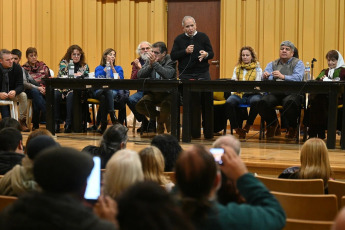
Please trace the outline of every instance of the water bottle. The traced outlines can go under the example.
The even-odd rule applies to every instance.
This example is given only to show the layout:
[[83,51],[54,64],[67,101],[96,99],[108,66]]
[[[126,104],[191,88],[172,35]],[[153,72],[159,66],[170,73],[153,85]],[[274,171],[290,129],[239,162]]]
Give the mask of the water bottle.
[[257,77],[258,75],[261,80],[262,80],[262,70],[260,66],[260,63],[258,62],[256,63],[256,67]]
[[74,78],[74,65],[73,60],[70,60],[69,64],[68,65],[68,78]]
[[109,79],[111,78],[111,67],[109,62],[107,62],[106,65],[106,78]]
[[311,71],[310,67],[309,62],[306,62],[304,76],[304,81],[306,81],[311,80],[310,71]]

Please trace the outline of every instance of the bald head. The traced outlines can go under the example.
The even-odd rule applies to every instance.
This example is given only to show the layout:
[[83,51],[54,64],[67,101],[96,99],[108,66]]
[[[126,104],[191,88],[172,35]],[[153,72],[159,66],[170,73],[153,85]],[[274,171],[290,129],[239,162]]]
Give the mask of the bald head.
[[241,151],[241,144],[239,140],[232,135],[225,135],[227,136],[222,136],[217,139],[213,144],[213,148],[221,148],[221,146],[227,146],[233,148],[237,155],[240,155]]

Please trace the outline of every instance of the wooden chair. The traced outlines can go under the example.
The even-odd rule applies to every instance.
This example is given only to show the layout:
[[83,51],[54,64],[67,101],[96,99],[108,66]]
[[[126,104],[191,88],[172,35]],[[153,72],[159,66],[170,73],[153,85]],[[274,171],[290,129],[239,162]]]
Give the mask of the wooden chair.
[[324,194],[324,189],[323,180],[321,179],[283,179],[273,178],[256,175],[256,178],[260,180],[270,191],[284,192],[286,193],[307,194]]
[[342,196],[341,199],[341,207],[344,207],[345,205],[345,196]]
[[333,180],[329,180],[328,183],[328,193],[331,194],[335,194],[337,197],[338,201],[338,205],[339,211],[343,205],[342,204],[342,197],[345,196],[345,182],[337,181]]
[[164,172],[164,175],[170,179],[172,183],[173,182],[175,185],[176,183],[176,179],[175,172]]
[[14,202],[19,198],[12,196],[6,196],[0,195],[0,214],[1,212],[1,211]]
[[287,218],[286,223],[286,224],[283,230],[326,230],[330,230],[334,223],[333,221],[317,221],[303,220],[293,219]]
[[17,120],[18,120],[18,110],[17,103],[12,102],[14,101],[8,100],[0,100],[0,106],[10,106],[10,111],[11,117]]
[[295,219],[325,221],[333,221],[336,216],[338,211],[337,202],[337,198],[334,194],[330,195],[316,195],[296,194],[276,192],[271,192],[278,200],[285,211],[287,218],[291,218]]

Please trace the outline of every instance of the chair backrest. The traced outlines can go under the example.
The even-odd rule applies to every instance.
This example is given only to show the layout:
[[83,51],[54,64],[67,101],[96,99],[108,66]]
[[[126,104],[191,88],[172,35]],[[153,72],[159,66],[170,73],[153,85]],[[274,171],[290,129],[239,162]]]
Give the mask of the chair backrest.
[[171,180],[171,183],[172,181],[175,185],[176,183],[176,179],[175,172],[164,172],[163,174]]
[[293,219],[287,218],[286,223],[286,224],[283,230],[299,230],[297,229],[304,230],[330,230],[334,223],[334,221],[319,221],[303,220]]
[[338,205],[339,211],[343,205],[342,204],[342,197],[345,196],[345,182],[336,181],[334,180],[329,180],[328,183],[328,193],[331,194],[335,194],[337,197],[338,201]]
[[314,195],[298,194],[275,192],[271,192],[278,200],[285,211],[287,218],[307,220],[328,221],[332,221],[336,216],[338,211],[337,202],[337,198],[334,194],[330,195]]
[[0,212],[5,208],[17,200],[19,198],[12,196],[6,196],[0,195]]
[[55,76],[53,75],[55,75],[53,70],[51,69],[49,69],[50,72],[50,76],[53,77]]
[[257,179],[258,179],[271,191],[283,192],[287,193],[308,194],[324,194],[324,189],[323,180],[321,179],[282,179],[267,177],[256,175]]

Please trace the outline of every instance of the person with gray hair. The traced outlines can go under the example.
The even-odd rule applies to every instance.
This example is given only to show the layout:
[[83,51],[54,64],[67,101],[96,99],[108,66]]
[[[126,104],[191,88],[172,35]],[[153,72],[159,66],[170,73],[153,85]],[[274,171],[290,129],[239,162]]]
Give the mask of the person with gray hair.
[[[149,122],[145,116],[137,111],[135,107],[138,102],[144,95],[143,91],[138,91],[132,95],[128,98],[127,104],[133,113],[135,119],[140,122],[142,123],[140,128],[136,130],[139,132],[155,131],[155,121],[150,122],[151,127],[147,127],[149,126]],[[146,61],[148,61],[148,54],[152,49],[152,45],[147,41],[142,41],[138,46],[136,52],[139,56],[138,58],[134,60],[131,64],[132,66],[131,79],[138,79],[137,75],[139,70],[143,67]]]
[[233,149],[237,155],[240,155],[241,151],[241,144],[239,140],[232,135],[225,135],[220,137],[215,141],[213,142],[212,147],[215,148],[222,148],[222,146],[227,146],[233,148]]
[[[287,137],[291,139],[296,138],[297,130],[297,122],[301,107],[301,99],[300,95],[296,94],[277,93],[275,94],[269,93],[261,98],[258,104],[258,110],[261,117],[267,124],[267,129],[266,136],[268,139],[274,137],[278,126],[277,115],[274,108],[279,105],[283,105],[283,113],[285,116],[287,121],[288,129]],[[302,61],[297,58],[293,57],[295,48],[294,44],[289,41],[283,41],[280,45],[280,58],[269,63],[266,67],[263,74],[263,80],[286,81],[302,81],[304,72],[304,65]]]

